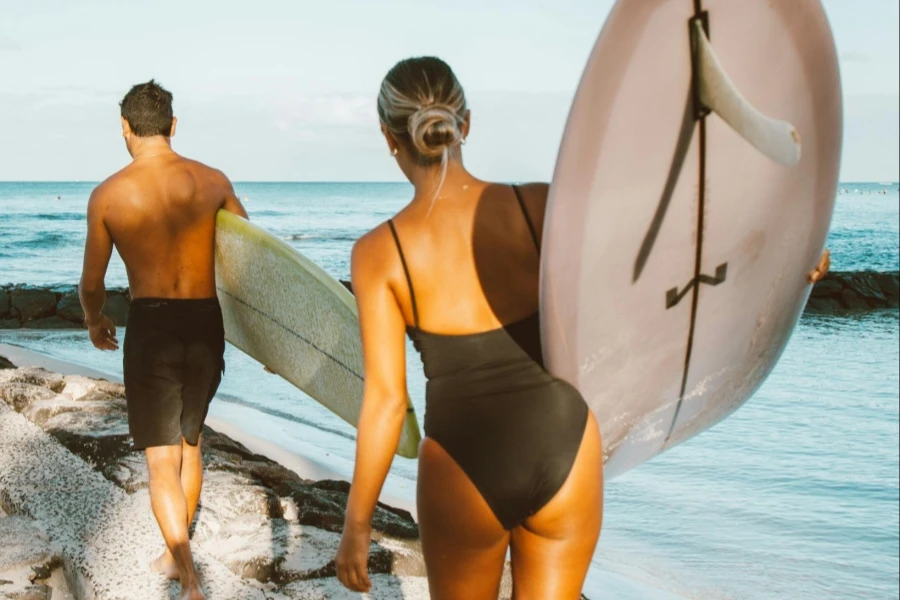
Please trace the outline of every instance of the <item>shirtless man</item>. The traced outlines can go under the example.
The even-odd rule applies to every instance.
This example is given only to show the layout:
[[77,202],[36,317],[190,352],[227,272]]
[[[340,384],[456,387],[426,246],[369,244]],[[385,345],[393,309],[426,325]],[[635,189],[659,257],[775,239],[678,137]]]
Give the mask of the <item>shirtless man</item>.
[[126,265],[132,301],[124,347],[124,373],[130,430],[135,448],[145,450],[150,476],[151,505],[168,549],[151,564],[154,570],[182,583],[182,600],[201,600],[204,596],[192,558],[188,533],[200,495],[202,480],[200,435],[209,404],[224,374],[224,335],[221,311],[216,296],[214,265],[215,214],[221,208],[247,218],[230,182],[221,172],[175,154],[169,142],[177,126],[172,110],[172,94],[152,81],[134,86],[120,103],[123,138],[134,161],[94,189],[87,208],[88,231],[79,293],[92,343],[101,350],[118,350],[115,325],[102,312],[105,300],[104,278],[114,245]]

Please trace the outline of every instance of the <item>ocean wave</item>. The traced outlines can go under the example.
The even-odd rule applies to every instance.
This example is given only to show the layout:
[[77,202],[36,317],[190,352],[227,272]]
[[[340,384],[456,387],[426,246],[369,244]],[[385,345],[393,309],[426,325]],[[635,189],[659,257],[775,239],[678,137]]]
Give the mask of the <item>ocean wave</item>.
[[48,232],[36,232],[32,236],[8,245],[15,249],[51,249],[74,245],[79,245],[83,243],[83,237],[60,231],[50,231]]
[[66,212],[64,213],[40,213],[28,215],[26,218],[35,220],[56,221],[82,221],[86,220],[86,213]]
[[303,241],[312,240],[335,241],[354,242],[359,239],[359,235],[347,233],[327,234],[300,233],[298,234],[289,234],[280,238],[286,241]]
[[248,211],[249,216],[252,220],[258,217],[282,217],[291,215],[291,213],[283,211],[273,210],[262,210],[254,211],[250,210],[252,211]]

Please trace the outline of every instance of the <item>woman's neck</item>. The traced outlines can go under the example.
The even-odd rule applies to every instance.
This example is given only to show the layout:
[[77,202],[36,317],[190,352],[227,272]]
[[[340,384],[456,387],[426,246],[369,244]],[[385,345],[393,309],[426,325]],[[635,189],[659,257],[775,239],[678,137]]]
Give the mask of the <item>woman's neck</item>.
[[466,170],[461,161],[451,158],[448,163],[442,180],[443,169],[440,164],[433,167],[417,169],[415,173],[411,174],[410,180],[416,190],[412,204],[422,203],[430,205],[439,198],[450,195],[466,189],[477,180]]

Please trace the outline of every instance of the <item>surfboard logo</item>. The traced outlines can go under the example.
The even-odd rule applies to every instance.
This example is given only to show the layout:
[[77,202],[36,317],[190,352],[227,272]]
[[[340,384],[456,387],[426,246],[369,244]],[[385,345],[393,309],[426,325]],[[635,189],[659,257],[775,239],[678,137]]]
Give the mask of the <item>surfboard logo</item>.
[[677,287],[668,290],[666,296],[666,308],[669,309],[677,305],[684,296],[685,296],[697,286],[704,284],[716,286],[722,283],[726,280],[727,270],[727,263],[723,263],[718,266],[714,276],[701,274],[692,279],[680,292]]

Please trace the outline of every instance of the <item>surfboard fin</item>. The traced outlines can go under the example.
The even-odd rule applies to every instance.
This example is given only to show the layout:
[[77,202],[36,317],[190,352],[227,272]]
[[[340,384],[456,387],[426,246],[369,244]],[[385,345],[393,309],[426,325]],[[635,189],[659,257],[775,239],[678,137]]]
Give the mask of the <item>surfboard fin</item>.
[[695,55],[695,68],[697,69],[699,102],[723,119],[737,133],[771,160],[783,166],[794,166],[799,162],[801,155],[801,146],[799,134],[794,126],[787,122],[770,118],[760,112],[742,96],[740,92],[728,76],[712,47],[700,20],[695,18],[692,22],[692,44]]

